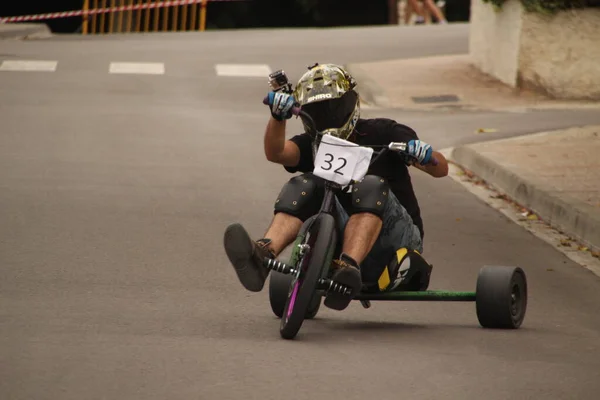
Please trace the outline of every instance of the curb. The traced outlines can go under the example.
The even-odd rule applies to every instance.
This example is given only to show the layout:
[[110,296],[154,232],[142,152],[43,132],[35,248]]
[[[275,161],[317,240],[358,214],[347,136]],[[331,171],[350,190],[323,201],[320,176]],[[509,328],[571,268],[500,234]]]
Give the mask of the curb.
[[470,171],[523,206],[531,210],[552,227],[561,231],[580,242],[594,251],[600,251],[600,215],[590,206],[573,199],[556,196],[549,190],[541,185],[534,184],[511,170],[482,155],[470,145],[449,149],[447,159]]
[[390,108],[390,104],[389,100],[385,94],[385,92],[370,76],[365,70],[356,64],[348,64],[343,67],[356,79],[357,83],[356,90],[359,94],[361,101],[369,105],[384,108]]
[[51,31],[46,24],[38,23],[29,24],[15,23],[0,23],[0,40],[13,39],[32,39],[47,38],[52,36]]

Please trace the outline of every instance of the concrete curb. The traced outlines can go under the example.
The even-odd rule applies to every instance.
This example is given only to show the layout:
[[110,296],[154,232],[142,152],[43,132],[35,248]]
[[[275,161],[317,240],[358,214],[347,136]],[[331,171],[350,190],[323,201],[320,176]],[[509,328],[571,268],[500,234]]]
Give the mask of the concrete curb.
[[349,73],[356,79],[357,83],[356,91],[358,92],[362,102],[376,107],[389,108],[390,102],[385,93],[384,89],[379,86],[362,67],[356,64],[350,64],[344,66]]
[[447,150],[449,160],[470,171],[523,206],[531,210],[550,225],[577,240],[594,251],[600,251],[600,215],[590,206],[565,196],[558,197],[548,188],[535,184],[511,170],[482,155],[470,145],[460,147]]
[[47,38],[52,36],[51,31],[46,24],[37,24],[39,23],[32,24],[10,23],[0,23],[0,40],[15,39],[34,39]]

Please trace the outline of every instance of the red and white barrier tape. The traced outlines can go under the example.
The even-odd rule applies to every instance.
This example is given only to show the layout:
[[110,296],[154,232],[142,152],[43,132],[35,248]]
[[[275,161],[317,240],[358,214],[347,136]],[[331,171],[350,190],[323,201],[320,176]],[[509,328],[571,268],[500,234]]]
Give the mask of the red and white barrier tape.
[[[158,8],[194,4],[203,2],[203,0],[170,0],[166,1],[148,3],[124,6],[90,9],[86,11],[80,10],[31,15],[7,17],[0,18],[0,23],[32,21],[63,18],[87,15],[101,14],[106,13],[127,11]],[[248,0],[206,0],[209,2],[237,1],[250,1]]]

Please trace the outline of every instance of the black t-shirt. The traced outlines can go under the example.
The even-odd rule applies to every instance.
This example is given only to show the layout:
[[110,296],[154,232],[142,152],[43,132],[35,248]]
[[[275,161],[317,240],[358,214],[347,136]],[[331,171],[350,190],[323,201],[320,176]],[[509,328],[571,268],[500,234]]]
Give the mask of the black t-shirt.
[[[413,189],[411,178],[407,167],[400,155],[394,152],[387,152],[369,168],[368,173],[380,176],[387,180],[392,191],[407,211],[419,229],[423,238],[424,235],[423,223],[421,218],[419,205]],[[355,128],[354,142],[359,145],[387,145],[391,142],[406,142],[419,139],[416,132],[407,126],[385,118],[377,118],[373,119],[359,119]],[[289,172],[312,172],[314,168],[311,140],[309,134],[303,133],[290,138],[300,149],[300,160],[297,166],[284,168]],[[345,201],[341,202],[345,207]]]

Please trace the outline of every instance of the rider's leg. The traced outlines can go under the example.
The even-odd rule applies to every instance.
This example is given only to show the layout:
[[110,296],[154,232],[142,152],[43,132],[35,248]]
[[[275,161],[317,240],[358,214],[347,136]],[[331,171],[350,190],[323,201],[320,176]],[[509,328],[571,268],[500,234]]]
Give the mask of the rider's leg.
[[294,241],[304,221],[295,216],[282,212],[276,212],[270,225],[264,236],[264,239],[269,241],[267,247],[276,257],[290,244]]
[[427,9],[432,13],[433,13],[438,23],[442,24],[447,23],[447,21],[443,13],[439,7],[435,4],[434,0],[423,0],[424,4]]
[[421,233],[406,210],[401,204],[394,194],[390,193],[383,216],[383,226],[380,234],[368,255],[366,257],[361,265],[362,269],[362,278],[368,288],[372,287],[376,289],[378,285],[378,280],[385,268],[395,256],[398,249],[404,248],[410,251],[414,251],[423,252],[423,242]]
[[[339,310],[345,309],[353,297],[360,291],[362,284],[360,265],[369,252],[379,236],[382,228],[383,216],[389,195],[389,187],[385,179],[372,175],[368,175],[360,182],[354,185],[348,210],[350,215],[345,224],[344,229],[344,240],[342,254],[339,260],[334,260],[332,280],[352,288],[352,296],[341,296],[335,293],[328,293],[324,303],[327,307]],[[340,214],[345,211],[340,209]]]
[[357,264],[361,264],[375,243],[383,226],[382,219],[377,215],[367,212],[354,214],[349,218],[344,231],[344,237],[343,252],[355,260]]
[[224,245],[227,256],[232,264],[241,283],[247,290],[255,292],[261,291],[268,275],[269,271],[263,264],[265,257],[274,258],[294,240],[303,222],[318,211],[324,191],[322,180],[308,173],[290,179],[283,187],[275,203],[273,220],[265,236],[257,241],[252,240],[246,230],[239,224],[232,224],[225,230]]

